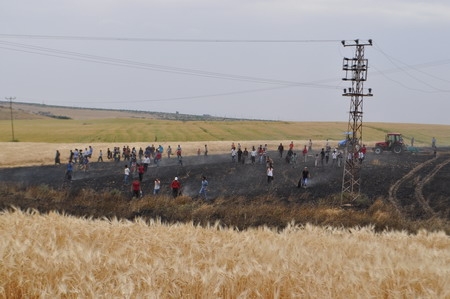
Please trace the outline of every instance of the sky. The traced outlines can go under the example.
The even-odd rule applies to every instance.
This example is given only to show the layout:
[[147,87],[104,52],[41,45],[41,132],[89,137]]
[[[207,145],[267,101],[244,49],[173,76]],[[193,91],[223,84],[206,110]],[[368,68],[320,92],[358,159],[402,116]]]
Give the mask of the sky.
[[0,101],[13,96],[14,101],[52,105],[181,113],[226,117],[288,121],[349,121],[350,97],[343,96],[343,89],[351,86],[351,82],[341,80],[346,75],[342,68],[344,58],[354,58],[356,47],[342,45],[342,39],[352,44],[356,38],[362,43],[372,39],[372,45],[364,46],[364,58],[368,60],[367,80],[364,84],[364,90],[371,88],[373,96],[363,98],[363,121],[436,124],[450,125],[450,4],[449,0],[427,1],[404,0],[173,0],[19,0],[0,2]]

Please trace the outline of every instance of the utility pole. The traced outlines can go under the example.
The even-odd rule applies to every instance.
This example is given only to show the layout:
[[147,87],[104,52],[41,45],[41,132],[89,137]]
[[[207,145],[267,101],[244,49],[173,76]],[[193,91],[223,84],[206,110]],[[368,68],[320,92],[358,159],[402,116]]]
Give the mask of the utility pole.
[[15,139],[14,132],[13,117],[12,100],[15,100],[15,97],[8,97],[10,98],[5,98],[5,99],[10,101],[10,106],[11,122],[12,136],[12,140],[14,143]]
[[360,195],[361,180],[360,175],[362,165],[358,159],[359,151],[362,145],[363,109],[363,98],[367,96],[372,96],[372,92],[371,88],[365,91],[363,86],[365,81],[367,80],[368,60],[364,58],[364,54],[365,46],[372,46],[372,40],[370,39],[366,42],[362,42],[358,39],[349,42],[345,40],[341,42],[344,47],[355,47],[355,54],[354,58],[343,58],[343,69],[345,72],[345,77],[341,80],[346,81],[351,81],[351,87],[343,90],[343,96],[350,97],[350,106],[346,145],[345,152],[345,159],[342,184],[341,203],[344,199],[352,201],[356,200]]

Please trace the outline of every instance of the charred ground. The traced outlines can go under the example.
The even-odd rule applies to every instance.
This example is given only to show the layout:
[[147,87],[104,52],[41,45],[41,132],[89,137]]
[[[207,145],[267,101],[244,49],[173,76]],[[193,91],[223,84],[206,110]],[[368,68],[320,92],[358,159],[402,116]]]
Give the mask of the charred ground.
[[[170,201],[170,183],[176,175],[181,180],[183,196],[188,200],[200,200],[198,194],[202,175],[207,176],[209,182],[208,199],[207,203],[213,205],[219,200],[222,205],[226,202],[231,209],[235,202],[256,203],[270,200],[272,205],[313,205],[319,202],[329,201],[331,206],[339,206],[343,169],[331,164],[315,167],[313,155],[309,155],[305,164],[300,155],[296,165],[289,164],[274,151],[269,153],[274,162],[274,180],[268,185],[265,164],[233,163],[229,155],[190,156],[183,159],[183,165],[179,165],[176,158],[164,158],[158,168],[153,163],[149,168],[142,183],[144,198],[152,198],[153,182],[157,176],[161,181],[161,198],[165,195]],[[79,216],[112,217],[131,219],[136,216],[155,216],[151,211],[141,211],[140,215],[123,208],[131,199],[130,185],[123,184],[123,170],[128,161],[112,162],[92,162],[89,171],[75,170],[73,179],[70,183],[64,179],[66,165],[22,167],[0,169],[0,181],[10,184],[18,185],[24,189],[34,186],[41,186],[43,193],[53,190],[65,191],[67,195],[58,200],[50,200],[44,195],[39,198],[28,196],[23,197],[3,196],[0,200],[0,208],[4,209],[13,206],[23,209],[36,209],[42,212],[46,212],[54,210]],[[353,203],[352,208],[366,209],[377,199],[382,199],[390,202],[401,213],[411,219],[428,219],[434,217],[450,220],[450,154],[441,150],[436,157],[426,148],[417,154],[405,153],[398,155],[386,152],[379,156],[369,152],[364,162],[361,173],[362,187],[362,201]],[[104,194],[111,194],[120,199],[114,204],[102,205],[94,209],[75,200],[81,194],[85,195],[88,189],[92,201],[104,200]],[[310,183],[307,189],[296,188],[304,166],[309,168],[311,175]]]

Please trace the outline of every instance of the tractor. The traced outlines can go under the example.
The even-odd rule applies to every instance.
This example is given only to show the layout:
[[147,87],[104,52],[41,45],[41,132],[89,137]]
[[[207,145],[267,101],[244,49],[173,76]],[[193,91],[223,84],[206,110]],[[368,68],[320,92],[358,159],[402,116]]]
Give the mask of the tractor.
[[381,154],[384,151],[391,151],[397,154],[399,154],[407,150],[407,149],[403,141],[402,135],[399,133],[387,133],[384,142],[380,142],[376,143],[374,149],[373,147],[373,151],[377,154]]

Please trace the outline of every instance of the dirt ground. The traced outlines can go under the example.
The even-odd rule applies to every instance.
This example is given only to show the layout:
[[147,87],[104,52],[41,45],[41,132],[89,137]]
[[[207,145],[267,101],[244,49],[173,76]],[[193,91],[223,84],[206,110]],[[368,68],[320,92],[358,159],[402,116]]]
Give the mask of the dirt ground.
[[[264,200],[266,195],[272,195],[281,202],[314,203],[332,198],[339,197],[342,189],[343,167],[338,167],[330,162],[322,166],[315,166],[314,153],[308,155],[305,163],[300,152],[296,165],[288,164],[275,150],[267,152],[274,162],[274,179],[271,183],[267,182],[265,162],[252,164],[248,161],[244,163],[232,162],[230,154],[188,156],[183,158],[183,165],[179,164],[176,158],[163,157],[159,167],[152,163],[142,181],[144,195],[152,194],[154,178],[159,178],[161,182],[161,194],[170,195],[170,182],[177,176],[181,182],[183,195],[197,199],[203,174],[209,180],[208,201],[212,203],[219,198],[231,198],[242,197],[249,201],[256,200]],[[398,155],[386,152],[379,155],[368,152],[361,169],[361,197],[370,203],[379,198],[391,201],[402,214],[415,219],[425,219],[436,217],[450,220],[450,155],[448,151],[440,150],[435,157],[430,149],[422,148],[418,154],[406,153]],[[129,161],[106,161],[104,162],[92,162],[88,172],[76,168],[72,181],[68,182],[65,178],[66,165],[56,165],[0,168],[0,181],[18,183],[23,186],[46,185],[57,190],[68,190],[75,195],[82,189],[91,189],[98,193],[107,192],[119,192],[131,197],[130,185],[124,184],[124,167]],[[26,199],[21,202],[10,202],[5,199],[0,199],[0,209],[13,205],[23,208],[34,208],[40,210],[55,209],[67,212],[77,210],[68,199],[52,207],[45,202]],[[297,187],[304,166],[309,168],[311,176],[307,189]]]

